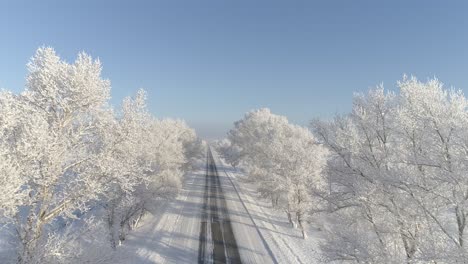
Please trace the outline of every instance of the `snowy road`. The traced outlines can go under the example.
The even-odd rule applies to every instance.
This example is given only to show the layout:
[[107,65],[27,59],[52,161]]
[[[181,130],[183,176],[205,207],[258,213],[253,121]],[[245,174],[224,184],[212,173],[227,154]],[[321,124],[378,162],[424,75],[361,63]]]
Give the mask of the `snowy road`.
[[206,168],[188,175],[184,184],[181,194],[173,201],[167,204],[163,214],[146,219],[144,225],[129,236],[125,244],[121,261],[128,263],[260,263],[277,263],[255,224],[227,175],[223,167],[219,165],[217,156],[209,150],[207,154]]
[[210,262],[217,263],[241,263],[238,246],[233,231],[226,202],[217,169],[211,151],[208,151],[207,158],[207,170],[205,184],[204,201],[200,228],[199,251],[198,263],[206,263]]

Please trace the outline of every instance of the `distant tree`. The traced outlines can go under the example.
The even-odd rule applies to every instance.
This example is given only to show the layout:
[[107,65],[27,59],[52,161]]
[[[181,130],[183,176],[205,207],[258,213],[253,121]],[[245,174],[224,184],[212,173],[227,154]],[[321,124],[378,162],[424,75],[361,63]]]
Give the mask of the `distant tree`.
[[240,157],[240,153],[241,151],[239,147],[232,144],[230,140],[227,138],[225,138],[214,143],[216,151],[218,151],[228,163],[235,167],[237,167],[241,161]]

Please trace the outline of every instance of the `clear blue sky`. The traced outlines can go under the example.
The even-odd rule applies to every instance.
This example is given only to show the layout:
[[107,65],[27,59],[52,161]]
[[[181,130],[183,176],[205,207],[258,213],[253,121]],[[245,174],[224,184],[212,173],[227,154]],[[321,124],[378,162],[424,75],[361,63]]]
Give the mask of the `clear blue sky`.
[[85,51],[103,61],[103,75],[112,81],[112,103],[117,107],[124,96],[131,95],[139,88],[148,89],[150,110],[159,117],[175,117],[185,119],[205,137],[220,136],[248,110],[268,106],[273,112],[287,116],[293,122],[304,125],[314,117],[329,117],[336,113],[349,111],[353,91],[365,91],[382,82],[388,88],[393,88],[404,73],[414,75],[423,80],[436,76],[448,85],[468,91],[468,1],[348,1],[254,1],[177,1],[21,1],[0,1],[0,87],[16,91],[22,90],[25,82],[26,63],[40,45],[52,46],[65,60],[72,61],[79,51]]

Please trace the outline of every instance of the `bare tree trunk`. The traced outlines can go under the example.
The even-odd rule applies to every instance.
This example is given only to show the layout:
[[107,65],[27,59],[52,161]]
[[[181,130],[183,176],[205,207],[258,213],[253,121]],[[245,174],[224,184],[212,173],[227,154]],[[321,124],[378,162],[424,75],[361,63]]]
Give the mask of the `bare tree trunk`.
[[289,223],[293,226],[291,227],[294,227],[294,224],[292,220],[291,213],[290,212],[286,212],[287,214],[288,219]]
[[133,226],[132,224],[132,229],[134,229],[138,227],[139,222],[143,216],[145,212],[144,208],[143,207],[140,211],[140,214],[139,212],[138,216],[134,222]]
[[296,228],[296,225],[293,219],[292,214],[290,208],[290,206],[289,203],[286,211],[289,223],[291,224],[293,228]]
[[119,238],[119,246],[122,245],[123,241],[125,241],[126,237],[125,230],[125,221],[121,221],[120,223]]
[[279,198],[279,196],[275,194],[273,194],[271,195],[271,199],[272,207],[274,208],[278,208]]
[[303,218],[303,213],[299,211],[295,213],[297,214],[296,215],[297,221],[302,233],[303,239],[307,239],[307,234],[305,228],[305,222]]
[[412,234],[408,231],[404,232],[402,228],[400,228],[400,234],[404,247],[406,255],[407,261],[407,263],[411,263],[414,256],[416,252],[417,246],[416,248],[416,243],[417,243],[415,239],[416,237],[418,232],[418,228],[417,227],[414,234]]
[[108,205],[111,207],[109,208],[108,209],[107,221],[108,223],[109,232],[110,238],[109,236],[111,247],[112,249],[116,249],[117,244],[116,241],[114,228],[114,224],[115,212],[113,205]]
[[18,263],[25,264],[33,262],[34,259],[37,258],[36,254],[38,245],[42,235],[44,223],[39,219],[35,219],[34,215],[30,215],[25,226],[26,230],[22,230],[22,235],[18,238],[21,240],[22,248],[19,253],[18,259]]
[[461,209],[457,206],[456,205],[455,211],[457,222],[458,231],[458,235],[459,247],[462,248],[464,247],[464,230],[466,225],[466,221],[465,214],[463,211],[463,209]]

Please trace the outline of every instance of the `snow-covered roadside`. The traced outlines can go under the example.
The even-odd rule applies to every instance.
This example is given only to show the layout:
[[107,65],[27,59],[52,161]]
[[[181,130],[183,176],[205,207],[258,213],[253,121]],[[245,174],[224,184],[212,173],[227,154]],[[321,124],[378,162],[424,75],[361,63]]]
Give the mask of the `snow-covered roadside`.
[[114,263],[150,264],[148,263],[193,263],[198,258],[198,247],[200,215],[203,193],[203,187],[205,175],[205,171],[202,166],[196,170],[187,174],[183,187],[179,195],[174,200],[164,203],[158,208],[156,213],[147,215],[143,221],[140,227],[129,234],[125,242],[118,250]]
[[278,263],[321,263],[320,258],[320,254],[318,254],[318,242],[322,234],[318,228],[319,225],[313,223],[308,227],[309,239],[303,240],[300,230],[292,228],[288,221],[285,213],[281,211],[273,209],[267,200],[258,197],[256,190],[256,186],[248,181],[246,175],[229,165],[222,159],[218,159],[219,164],[218,167],[219,173],[225,173],[232,181],[246,207],[260,231],[268,246],[273,253]]
[[252,218],[248,210],[245,206],[236,189],[232,182],[224,172],[225,168],[220,164],[218,156],[216,152],[212,150],[213,157],[218,171],[218,175],[227,209],[229,213],[229,219],[237,244],[242,263],[251,264],[276,264],[273,252],[272,252]]
[[8,238],[11,236],[9,228],[4,226],[0,225],[0,263],[17,263],[16,254],[14,247],[15,246],[10,243],[8,243]]

